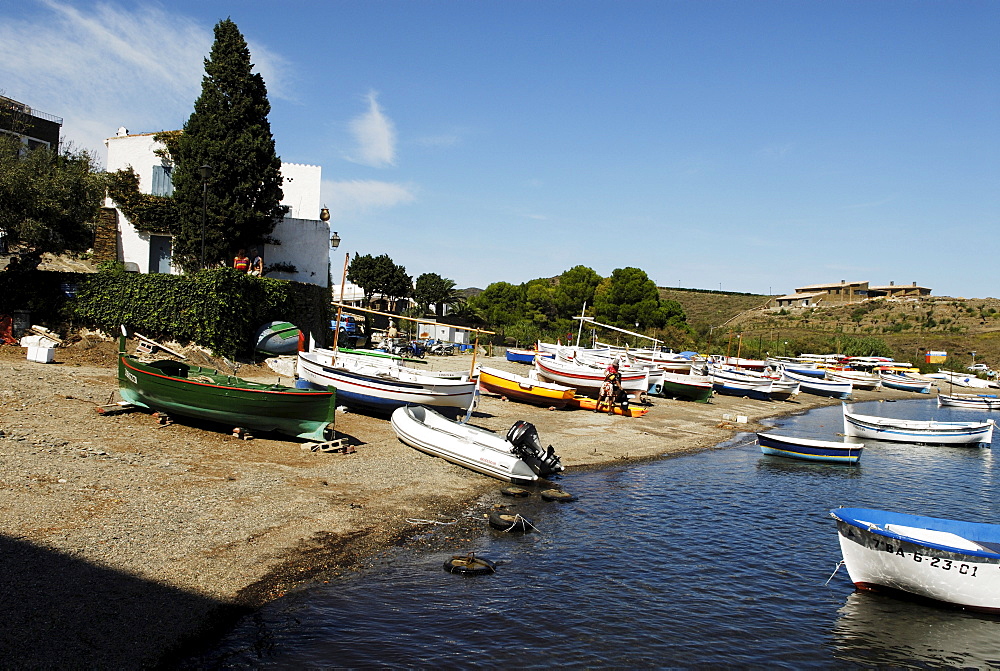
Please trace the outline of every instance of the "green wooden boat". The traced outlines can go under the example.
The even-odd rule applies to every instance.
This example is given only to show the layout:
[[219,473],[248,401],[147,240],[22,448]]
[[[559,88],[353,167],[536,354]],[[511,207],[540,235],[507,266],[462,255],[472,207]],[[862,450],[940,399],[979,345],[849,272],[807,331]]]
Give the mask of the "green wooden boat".
[[126,353],[125,340],[123,335],[119,340],[119,360],[118,365],[119,393],[124,401],[147,409],[216,422],[232,427],[240,427],[262,431],[271,431],[308,440],[321,441],[332,439],[335,414],[335,392],[331,389],[324,391],[258,383],[223,374],[216,370],[171,360],[162,360],[145,363]]
[[663,396],[705,403],[709,403],[713,395],[713,388],[711,382],[702,378],[691,375],[668,373],[664,376],[660,392]]

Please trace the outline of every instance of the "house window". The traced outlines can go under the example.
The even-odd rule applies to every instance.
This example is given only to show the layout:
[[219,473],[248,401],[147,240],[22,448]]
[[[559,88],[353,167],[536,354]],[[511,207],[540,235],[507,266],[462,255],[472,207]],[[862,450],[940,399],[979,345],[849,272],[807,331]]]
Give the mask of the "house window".
[[172,167],[160,165],[153,166],[151,195],[164,196],[172,196],[173,192],[172,174]]

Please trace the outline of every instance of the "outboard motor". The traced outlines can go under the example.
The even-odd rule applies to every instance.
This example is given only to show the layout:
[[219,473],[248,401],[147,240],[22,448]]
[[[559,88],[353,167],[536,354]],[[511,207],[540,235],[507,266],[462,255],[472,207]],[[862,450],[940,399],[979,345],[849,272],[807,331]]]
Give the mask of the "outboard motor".
[[554,453],[554,449],[551,445],[546,449],[542,448],[537,431],[532,423],[521,420],[517,420],[508,431],[506,438],[512,445],[512,453],[522,459],[538,475],[543,476],[564,470],[559,457]]

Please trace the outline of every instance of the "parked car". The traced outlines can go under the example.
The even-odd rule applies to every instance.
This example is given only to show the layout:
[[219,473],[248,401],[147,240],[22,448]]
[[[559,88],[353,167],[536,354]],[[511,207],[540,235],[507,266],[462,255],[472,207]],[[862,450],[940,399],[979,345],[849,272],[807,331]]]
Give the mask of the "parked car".
[[[363,320],[350,315],[342,315],[339,324],[339,335],[338,342],[339,346],[356,347],[358,340],[362,339],[364,335]],[[331,328],[336,328],[335,322],[331,319]]]
[[990,367],[985,364],[981,363],[971,365],[967,366],[967,370],[977,372],[985,372],[990,371]]

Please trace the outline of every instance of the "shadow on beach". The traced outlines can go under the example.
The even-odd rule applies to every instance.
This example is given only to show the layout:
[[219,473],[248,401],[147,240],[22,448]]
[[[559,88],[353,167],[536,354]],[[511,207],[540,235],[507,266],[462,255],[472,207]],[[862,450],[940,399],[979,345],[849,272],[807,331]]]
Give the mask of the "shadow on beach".
[[161,584],[6,536],[0,536],[0,606],[4,614],[4,625],[0,630],[0,665],[7,668],[137,668],[163,665],[180,654],[185,644],[194,644],[205,635],[205,621],[231,621],[242,611],[233,605]]

